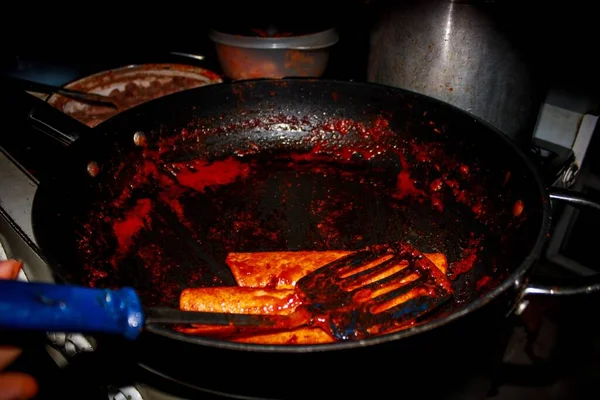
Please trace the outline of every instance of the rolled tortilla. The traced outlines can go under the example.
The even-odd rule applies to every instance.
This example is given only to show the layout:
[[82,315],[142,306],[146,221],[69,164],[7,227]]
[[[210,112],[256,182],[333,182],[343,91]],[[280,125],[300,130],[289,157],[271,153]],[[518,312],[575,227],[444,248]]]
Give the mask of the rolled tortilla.
[[[290,251],[288,252],[261,252],[229,253],[226,260],[239,286],[244,287],[272,287],[278,289],[293,289],[297,281],[306,275],[327,264],[352,253],[352,251]],[[423,253],[442,273],[446,274],[448,265],[446,257],[443,253]]]

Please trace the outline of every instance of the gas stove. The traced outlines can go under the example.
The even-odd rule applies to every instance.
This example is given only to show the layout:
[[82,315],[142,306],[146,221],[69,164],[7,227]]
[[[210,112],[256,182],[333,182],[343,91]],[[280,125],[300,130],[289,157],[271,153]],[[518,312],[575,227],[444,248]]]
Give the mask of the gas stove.
[[[478,399],[560,398],[563,393],[569,398],[573,394],[572,387],[585,378],[593,382],[594,367],[584,368],[579,377],[566,374],[570,364],[581,367],[580,362],[561,353],[573,348],[573,343],[563,344],[564,340],[557,336],[566,332],[559,326],[573,320],[572,307],[585,308],[585,303],[552,299],[548,300],[535,299],[521,305],[514,320],[514,327],[504,351],[503,365],[494,375],[475,380],[461,393],[449,398]],[[129,360],[110,359],[98,354],[95,338],[78,334],[49,333],[44,351],[38,351],[13,367],[30,370],[35,360],[45,367],[34,367],[45,383],[43,398],[98,398],[143,400],[198,398],[245,398],[233,395],[236,391],[234,382],[230,394],[213,392],[182,384]],[[52,274],[36,244],[31,223],[30,211],[37,184],[37,172],[52,161],[52,144],[42,136],[28,142],[16,135],[13,140],[0,142],[0,256],[4,258],[18,258],[24,262],[24,270],[18,279],[36,281],[52,281]],[[556,106],[550,95],[541,111],[534,137],[534,144],[531,155],[549,181],[563,187],[582,186],[581,180],[589,175],[584,162],[596,126],[597,116]],[[546,257],[539,268],[548,275],[559,276],[572,274],[587,275],[595,272],[580,262],[571,262],[561,251],[568,233],[565,227],[571,223],[574,214],[566,209],[554,217],[559,221]],[[38,80],[51,84],[60,85],[78,76],[79,72],[64,70]],[[598,339],[590,337],[594,351],[598,354]],[[583,356],[589,356],[591,352],[578,343]],[[554,363],[557,359],[563,363],[558,366]],[[26,78],[35,80],[35,76],[27,75]],[[593,173],[590,182],[595,182]]]

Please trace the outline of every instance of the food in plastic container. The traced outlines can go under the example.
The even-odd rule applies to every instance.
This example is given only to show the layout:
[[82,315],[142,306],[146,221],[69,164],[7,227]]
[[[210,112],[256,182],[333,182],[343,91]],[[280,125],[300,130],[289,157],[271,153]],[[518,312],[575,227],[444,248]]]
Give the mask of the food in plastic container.
[[325,71],[328,61],[330,48],[338,42],[339,38],[335,28],[315,32],[298,34],[286,32],[253,29],[247,34],[241,34],[227,33],[216,30],[210,31],[210,38],[215,44],[219,61],[225,75],[230,78],[238,80],[260,78],[307,77],[321,77]]

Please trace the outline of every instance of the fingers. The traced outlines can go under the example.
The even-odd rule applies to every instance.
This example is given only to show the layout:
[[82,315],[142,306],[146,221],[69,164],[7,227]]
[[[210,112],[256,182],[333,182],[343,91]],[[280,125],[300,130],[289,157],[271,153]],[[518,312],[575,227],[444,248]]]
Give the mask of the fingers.
[[19,373],[2,373],[0,376],[0,400],[19,400],[30,399],[34,397],[38,390],[37,384],[33,378],[25,374]]
[[[0,261],[0,279],[16,279],[17,276],[21,267],[21,263],[17,261],[13,260],[8,260],[6,261]],[[21,353],[20,349],[0,345],[0,371],[12,363]]]
[[17,348],[6,346],[2,346],[0,343],[0,371],[7,367],[9,365],[16,360],[21,353],[21,350]]
[[4,261],[0,261],[0,279],[16,279],[20,270],[22,266],[21,262],[14,260],[8,260]]
[[[31,376],[21,373],[11,373],[0,373],[0,400],[18,400],[31,399],[36,395],[38,388],[36,381]],[[0,261],[0,279],[16,279],[22,266],[21,262],[14,260],[7,260],[5,261]],[[21,354],[21,350],[17,348],[0,345],[0,371],[8,366]]]

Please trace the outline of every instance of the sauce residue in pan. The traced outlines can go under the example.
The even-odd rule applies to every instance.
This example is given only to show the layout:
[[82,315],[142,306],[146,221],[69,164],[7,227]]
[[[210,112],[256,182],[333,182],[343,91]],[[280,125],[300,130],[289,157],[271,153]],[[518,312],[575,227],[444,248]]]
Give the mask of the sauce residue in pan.
[[249,165],[232,157],[222,160],[211,162],[205,160],[193,160],[188,162],[168,164],[165,168],[176,178],[180,185],[187,187],[202,193],[204,192],[206,187],[221,185],[225,185],[233,182],[237,179],[242,179],[247,177],[250,171]]
[[127,211],[124,218],[113,223],[113,228],[118,244],[118,253],[124,253],[128,251],[133,242],[133,237],[139,233],[144,227],[149,227],[151,222],[150,217],[150,212],[152,208],[152,203],[150,199],[139,199],[134,207]]
[[[423,143],[418,138],[398,136],[383,115],[369,124],[346,119],[335,119],[316,124],[309,118],[274,116],[260,120],[252,120],[211,128],[211,123],[195,122],[180,135],[155,139],[148,135],[147,145],[115,167],[113,184],[103,188],[79,230],[79,251],[86,268],[81,280],[92,286],[134,285],[147,305],[176,304],[181,290],[186,287],[236,285],[235,280],[219,271],[230,251],[263,251],[278,249],[317,250],[322,251],[357,249],[383,237],[402,239],[413,232],[426,235],[449,256],[449,279],[457,279],[478,266],[480,252],[485,246],[485,231],[509,235],[526,217],[526,210],[513,216],[514,199],[505,187],[505,213],[497,209],[499,203],[486,200],[495,195],[485,183],[488,173],[477,165],[458,165],[440,142]],[[459,240],[435,231],[435,227],[404,226],[398,223],[408,213],[417,213],[424,208],[443,219],[469,213],[483,228],[464,240],[463,248],[448,249],[446,242]],[[233,132],[248,132],[244,141],[225,143],[213,151],[202,138],[225,136]],[[269,135],[252,135],[256,132],[276,132],[279,139],[268,140]],[[445,128],[431,125],[432,132],[439,134]],[[424,225],[438,223],[433,219],[419,222]],[[123,265],[136,266],[125,270]]]

